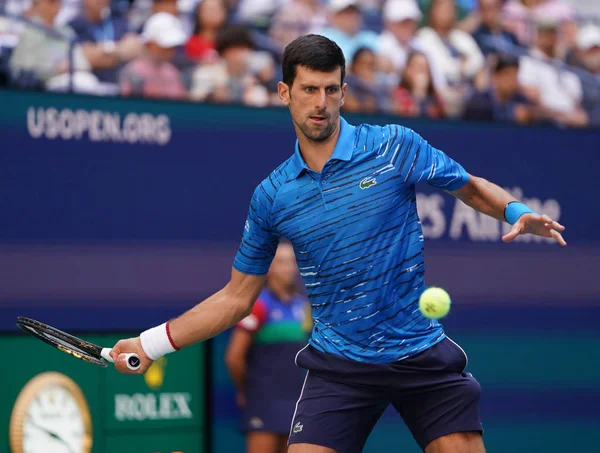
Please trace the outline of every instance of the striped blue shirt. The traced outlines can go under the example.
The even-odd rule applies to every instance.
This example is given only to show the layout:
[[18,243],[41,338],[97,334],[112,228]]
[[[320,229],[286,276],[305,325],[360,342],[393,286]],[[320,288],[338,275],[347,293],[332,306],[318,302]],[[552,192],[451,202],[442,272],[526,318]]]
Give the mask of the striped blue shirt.
[[252,198],[240,248],[233,266],[242,273],[261,276],[267,273],[280,237],[291,240],[312,307],[314,325],[309,342],[317,350],[361,362],[390,363],[413,355],[442,340],[444,333],[441,324],[423,317],[418,308],[418,299],[424,288],[423,236],[416,206],[415,184],[421,181],[448,191],[459,189],[468,181],[468,175],[462,167],[441,151],[431,146],[414,131],[398,125],[377,126],[364,124],[354,127],[341,118],[340,134],[334,152],[320,173],[311,170],[303,160],[297,142],[295,153],[267,177],[256,189]]

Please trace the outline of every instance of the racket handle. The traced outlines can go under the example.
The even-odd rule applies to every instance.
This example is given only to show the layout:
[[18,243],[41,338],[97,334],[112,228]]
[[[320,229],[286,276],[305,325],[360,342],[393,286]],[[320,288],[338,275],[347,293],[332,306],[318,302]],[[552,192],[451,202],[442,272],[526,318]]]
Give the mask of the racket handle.
[[[133,371],[137,371],[141,366],[141,362],[138,355],[134,353],[125,353],[126,359],[127,368]],[[110,355],[112,348],[103,348],[101,351],[101,356],[106,360],[114,364],[114,361]]]

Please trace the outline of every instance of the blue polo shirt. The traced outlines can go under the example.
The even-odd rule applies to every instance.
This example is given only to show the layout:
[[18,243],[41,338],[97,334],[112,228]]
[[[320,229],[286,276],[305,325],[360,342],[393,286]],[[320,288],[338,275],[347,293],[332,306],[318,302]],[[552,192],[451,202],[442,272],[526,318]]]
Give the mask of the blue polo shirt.
[[444,333],[440,323],[423,317],[418,308],[418,299],[424,288],[423,236],[416,206],[415,184],[421,181],[448,191],[459,189],[468,181],[468,175],[462,167],[441,151],[431,146],[414,131],[398,125],[377,126],[365,124],[354,127],[341,118],[339,138],[332,155],[320,173],[311,170],[302,158],[297,141],[294,155],[272,172],[254,191],[239,250],[234,261],[234,267],[241,272],[252,275],[266,275],[280,237],[291,240],[311,304],[314,325],[309,342],[317,350],[361,362],[390,363],[418,353],[443,339]]

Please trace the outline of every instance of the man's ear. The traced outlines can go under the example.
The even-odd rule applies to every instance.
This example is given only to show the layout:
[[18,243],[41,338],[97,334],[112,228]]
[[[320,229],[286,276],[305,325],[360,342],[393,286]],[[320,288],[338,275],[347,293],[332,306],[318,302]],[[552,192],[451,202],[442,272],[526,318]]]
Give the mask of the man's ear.
[[340,107],[344,105],[346,96],[347,87],[347,83],[344,83],[341,88],[341,94]]
[[290,103],[290,87],[286,84],[285,83],[280,81],[277,86],[278,90],[278,94],[280,99],[285,106],[288,106]]

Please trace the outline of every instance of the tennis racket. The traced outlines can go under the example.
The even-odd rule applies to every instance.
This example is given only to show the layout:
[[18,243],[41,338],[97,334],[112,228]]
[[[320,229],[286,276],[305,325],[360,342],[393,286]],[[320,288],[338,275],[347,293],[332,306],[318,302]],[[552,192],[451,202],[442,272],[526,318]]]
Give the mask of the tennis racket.
[[[103,348],[43,323],[26,317],[17,317],[17,326],[25,332],[60,350],[77,358],[102,367],[106,367],[109,362],[115,362],[110,355],[111,348]],[[138,355],[134,353],[125,354],[127,367],[134,372],[140,368],[141,362]]]

